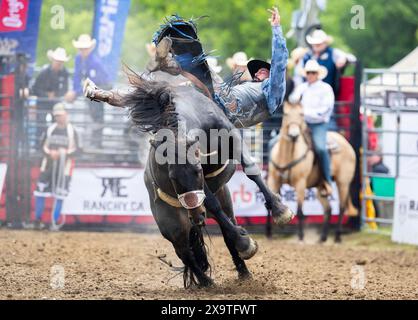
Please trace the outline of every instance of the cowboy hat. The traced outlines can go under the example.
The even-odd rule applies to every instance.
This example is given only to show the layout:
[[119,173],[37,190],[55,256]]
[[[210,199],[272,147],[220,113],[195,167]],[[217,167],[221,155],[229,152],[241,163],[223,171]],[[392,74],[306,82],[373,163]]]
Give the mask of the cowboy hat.
[[288,67],[290,68],[294,68],[309,50],[307,49],[309,48],[298,47],[294,49],[293,49],[290,54],[290,58],[288,60]]
[[222,68],[223,67],[218,65],[218,60],[214,57],[207,57],[206,60],[211,70],[212,70],[216,73],[217,73],[221,72]]
[[325,43],[329,44],[332,43],[333,39],[332,37],[328,35],[321,29],[316,29],[309,35],[307,35],[306,39],[307,43],[311,45],[315,45]]
[[156,52],[156,45],[153,43],[146,43],[145,45],[147,53],[148,53],[149,57],[153,58],[154,56],[155,58]]
[[252,79],[253,77],[253,80],[255,75],[260,69],[265,68],[269,70],[270,70],[271,66],[271,64],[267,62],[260,60],[255,59],[253,60],[252,60],[247,63],[247,67],[250,73]]
[[242,67],[246,66],[249,60],[246,53],[244,52],[236,52],[232,57],[228,58],[227,57],[226,63],[230,69],[232,69],[236,66],[242,66]]
[[303,77],[306,77],[308,72],[314,72],[318,73],[318,77],[322,80],[323,79],[327,76],[328,72],[328,70],[323,66],[319,65],[317,61],[315,60],[308,60],[305,65],[302,71],[301,72]]
[[73,40],[72,42],[74,47],[78,49],[89,49],[95,46],[96,44],[96,39],[92,39],[90,35],[86,34],[81,34],[78,39],[79,40]]
[[64,48],[59,47],[54,50],[48,50],[47,53],[47,57],[51,60],[53,60],[61,62],[66,62],[70,60],[71,56],[67,56],[67,54]]
[[60,103],[55,104],[53,107],[53,113],[52,111],[53,116],[62,115],[66,114],[66,110],[64,104],[60,102]]

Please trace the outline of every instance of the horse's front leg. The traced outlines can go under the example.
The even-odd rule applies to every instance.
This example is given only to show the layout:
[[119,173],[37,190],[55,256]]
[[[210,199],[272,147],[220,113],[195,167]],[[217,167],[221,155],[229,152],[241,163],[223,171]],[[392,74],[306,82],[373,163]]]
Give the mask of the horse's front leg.
[[260,170],[258,166],[253,162],[247,149],[243,144],[241,156],[241,163],[246,174],[248,178],[255,182],[263,194],[265,198],[265,203],[267,210],[271,210],[272,215],[275,222],[280,225],[286,224],[291,221],[295,214],[285,205],[281,201],[280,196],[273,193],[267,186],[262,178]]
[[301,242],[304,240],[304,223],[305,217],[303,211],[303,205],[305,198],[306,180],[302,178],[301,178],[294,187],[295,187],[296,196],[297,204],[298,229],[298,237]]
[[248,236],[248,234],[245,230],[234,225],[222,209],[220,202],[209,188],[205,182],[204,188],[206,197],[204,203],[206,208],[213,216],[219,225],[221,229],[223,234],[227,237],[228,241],[231,241],[234,245],[239,254],[242,259],[249,259],[255,255],[258,250],[258,246],[256,242]]
[[[238,273],[239,279],[246,279],[251,278],[251,274],[246,265],[244,260],[240,256],[233,243],[226,232],[222,227],[221,229],[225,243],[232,257],[235,266]],[[216,196],[220,202],[223,210],[234,225],[237,225],[234,215],[232,200],[227,185],[224,185],[216,194]]]

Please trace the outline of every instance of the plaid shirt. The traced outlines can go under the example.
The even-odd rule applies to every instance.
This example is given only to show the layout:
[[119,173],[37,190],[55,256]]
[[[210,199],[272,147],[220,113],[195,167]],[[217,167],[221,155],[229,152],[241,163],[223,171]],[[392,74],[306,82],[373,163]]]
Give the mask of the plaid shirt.
[[286,70],[288,55],[288,51],[286,45],[286,40],[284,39],[281,26],[275,26],[271,28],[273,32],[272,45],[272,56],[270,73],[270,77],[262,82],[262,87],[263,93],[266,99],[269,112],[272,115],[283,102],[286,89]]

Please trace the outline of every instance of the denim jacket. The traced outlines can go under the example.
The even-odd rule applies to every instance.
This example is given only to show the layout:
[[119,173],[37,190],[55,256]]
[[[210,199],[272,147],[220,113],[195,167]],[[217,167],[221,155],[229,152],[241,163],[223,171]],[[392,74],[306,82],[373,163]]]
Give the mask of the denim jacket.
[[270,73],[270,77],[262,82],[262,87],[263,93],[266,99],[269,112],[272,115],[283,102],[286,89],[286,70],[288,55],[288,51],[286,45],[286,40],[284,39],[281,26],[275,26],[271,28],[273,32],[272,45],[272,56]]

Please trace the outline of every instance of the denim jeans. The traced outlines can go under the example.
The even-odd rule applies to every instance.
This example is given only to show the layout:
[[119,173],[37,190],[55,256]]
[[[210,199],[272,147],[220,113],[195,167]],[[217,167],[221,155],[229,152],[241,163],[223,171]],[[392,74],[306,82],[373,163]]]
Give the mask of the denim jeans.
[[308,124],[309,129],[310,127],[313,144],[314,150],[319,160],[321,170],[326,181],[331,184],[330,164],[330,160],[327,148],[327,134],[329,123],[319,123],[317,124]]

